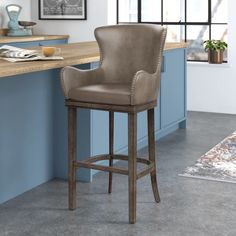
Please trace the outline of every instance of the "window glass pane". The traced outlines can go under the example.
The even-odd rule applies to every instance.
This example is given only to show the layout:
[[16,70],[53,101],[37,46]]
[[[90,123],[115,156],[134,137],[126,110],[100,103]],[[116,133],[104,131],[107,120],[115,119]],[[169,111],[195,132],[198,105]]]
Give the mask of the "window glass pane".
[[181,25],[168,25],[164,27],[167,27],[167,36],[166,41],[169,42],[177,42],[184,41],[185,37],[185,27]]
[[188,60],[207,60],[207,54],[204,49],[202,43],[203,45],[203,41],[209,39],[209,27],[204,25],[202,26],[187,26],[187,41],[188,45],[187,56]]
[[164,0],[163,3],[163,22],[184,22],[185,20],[185,1],[183,0]]
[[137,14],[138,10],[137,5],[137,0],[119,0],[119,22],[137,22]]
[[206,0],[187,0],[187,22],[207,22],[208,20],[208,1]]
[[226,41],[227,43],[228,29],[228,25],[226,24],[227,25],[222,25],[212,24],[211,29],[211,38],[213,39]]
[[212,22],[215,23],[227,23],[228,19],[227,18],[228,12],[227,8],[228,10],[227,0],[212,0]]
[[[226,42],[228,42],[228,26],[226,25],[217,25],[213,24],[211,27],[211,38],[214,39],[218,40],[222,40]],[[227,48],[224,53],[224,60],[227,61]]]
[[161,22],[161,0],[143,0],[141,4],[142,9],[141,10],[142,14],[141,19],[141,21],[146,22]]

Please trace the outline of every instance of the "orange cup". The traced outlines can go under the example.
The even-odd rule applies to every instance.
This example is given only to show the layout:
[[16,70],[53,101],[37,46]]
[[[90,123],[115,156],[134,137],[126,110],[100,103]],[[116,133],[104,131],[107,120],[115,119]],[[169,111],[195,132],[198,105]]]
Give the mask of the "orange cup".
[[49,57],[53,56],[57,53],[60,53],[61,51],[61,49],[59,48],[54,47],[50,47],[44,46],[46,47],[42,47],[42,53],[45,57]]

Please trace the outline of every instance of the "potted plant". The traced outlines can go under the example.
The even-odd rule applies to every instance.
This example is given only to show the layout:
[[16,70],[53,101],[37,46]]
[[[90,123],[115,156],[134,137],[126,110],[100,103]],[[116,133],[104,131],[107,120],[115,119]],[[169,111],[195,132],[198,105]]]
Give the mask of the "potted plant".
[[219,64],[223,63],[223,54],[228,45],[227,44],[227,43],[221,40],[207,40],[203,42],[203,45],[206,51],[208,51],[208,62],[211,63],[215,64]]

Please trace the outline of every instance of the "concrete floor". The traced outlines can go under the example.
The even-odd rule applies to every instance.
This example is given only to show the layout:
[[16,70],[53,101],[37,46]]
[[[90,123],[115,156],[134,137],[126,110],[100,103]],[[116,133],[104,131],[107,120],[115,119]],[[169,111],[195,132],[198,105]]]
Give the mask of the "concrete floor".
[[[74,212],[67,211],[67,183],[56,180],[40,186],[0,206],[0,236],[49,236],[70,236],[127,236],[191,236],[236,236],[236,185],[234,184],[179,177],[178,174],[187,166],[191,165],[203,154],[236,129],[236,116],[230,115],[189,112],[187,130],[179,130],[157,142],[158,167],[159,187],[162,199],[160,204],[154,203],[149,177],[139,180],[138,187],[137,223],[133,225],[128,225],[127,182],[127,177],[115,175],[113,192],[110,196],[106,193],[108,180],[106,173],[99,173],[94,179],[92,184],[79,183],[77,196],[78,208]],[[146,155],[147,151],[143,149],[140,153]]]

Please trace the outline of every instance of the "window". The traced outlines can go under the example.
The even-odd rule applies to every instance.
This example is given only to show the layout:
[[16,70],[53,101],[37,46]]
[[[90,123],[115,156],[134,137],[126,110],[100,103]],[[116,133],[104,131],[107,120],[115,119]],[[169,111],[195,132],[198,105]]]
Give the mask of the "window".
[[[117,23],[147,23],[164,25],[168,28],[167,41],[172,42],[184,41],[188,43],[187,58],[191,61],[207,61],[207,55],[204,51],[202,44],[204,40],[211,39],[219,39],[227,42],[228,28],[227,21],[227,0],[117,0]],[[227,61],[227,49],[224,56],[224,60]]]

